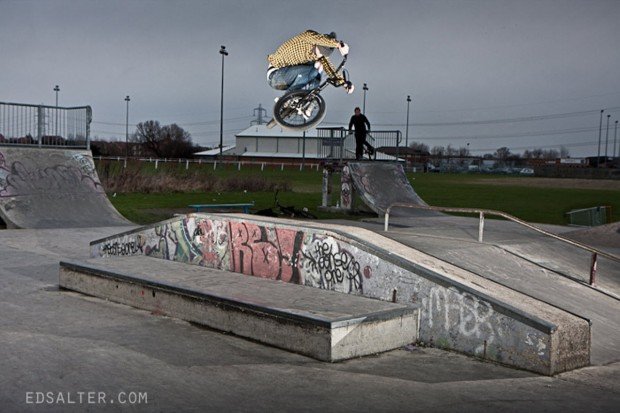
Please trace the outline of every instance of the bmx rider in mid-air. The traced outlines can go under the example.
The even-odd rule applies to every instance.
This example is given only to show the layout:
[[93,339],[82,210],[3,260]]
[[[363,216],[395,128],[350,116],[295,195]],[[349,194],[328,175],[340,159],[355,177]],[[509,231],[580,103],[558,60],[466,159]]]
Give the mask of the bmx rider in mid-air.
[[[279,46],[274,53],[268,56],[268,63],[267,78],[270,86],[277,90],[292,91],[307,88],[311,89],[316,87],[320,84],[322,72],[331,77],[335,76],[336,70],[327,57],[337,48],[344,57],[350,49],[347,44],[338,40],[336,33],[322,34],[312,30],[307,30],[289,39]],[[342,76],[337,76],[348,94],[354,92],[354,86],[350,82],[346,83]]]

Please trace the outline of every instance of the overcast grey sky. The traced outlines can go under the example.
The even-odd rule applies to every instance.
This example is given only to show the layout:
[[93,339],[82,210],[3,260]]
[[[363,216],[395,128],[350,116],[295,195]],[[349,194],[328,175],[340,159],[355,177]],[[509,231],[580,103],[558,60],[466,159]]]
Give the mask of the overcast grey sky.
[[[346,125],[354,107],[363,105],[362,83],[367,82],[366,112],[375,130],[405,129],[407,110],[406,96],[411,95],[409,139],[430,145],[468,146],[474,154],[492,152],[503,145],[518,153],[526,149],[567,147],[572,156],[596,155],[600,109],[610,114],[609,151],[611,155],[615,120],[620,119],[620,0],[381,0],[256,0],[94,0],[0,0],[0,101],[54,105],[54,85],[60,85],[59,106],[91,105],[93,109],[92,136],[125,139],[125,95],[131,95],[129,126],[151,119],[178,124],[190,132],[195,143],[212,146],[219,142],[221,66],[220,45],[225,45],[230,53],[225,62],[225,142],[233,142],[234,134],[250,126],[253,110],[260,102],[270,113],[276,92],[265,83],[266,58],[282,41],[308,28],[323,32],[335,31],[350,47],[348,67],[357,91],[351,96],[338,89],[325,90],[328,113],[323,125]],[[606,115],[603,121],[603,144],[606,136]],[[535,122],[527,118],[543,116]]]

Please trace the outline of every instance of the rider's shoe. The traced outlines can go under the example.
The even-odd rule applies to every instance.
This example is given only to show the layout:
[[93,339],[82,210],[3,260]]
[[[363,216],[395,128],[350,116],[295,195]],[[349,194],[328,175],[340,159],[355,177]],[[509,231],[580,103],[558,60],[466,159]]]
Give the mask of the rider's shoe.
[[313,103],[312,103],[304,110],[303,111],[302,116],[303,116],[305,120],[306,120],[310,119],[315,108],[315,104]]
[[274,102],[277,103],[279,101],[280,97],[279,96],[274,98]]

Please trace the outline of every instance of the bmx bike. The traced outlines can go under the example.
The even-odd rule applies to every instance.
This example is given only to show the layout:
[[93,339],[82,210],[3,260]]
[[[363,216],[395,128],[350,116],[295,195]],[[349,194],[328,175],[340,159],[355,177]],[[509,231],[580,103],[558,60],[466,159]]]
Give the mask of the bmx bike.
[[284,216],[294,218],[313,219],[317,219],[317,216],[316,216],[307,210],[309,209],[305,208],[300,209],[293,206],[285,206],[280,204],[278,196],[280,190],[276,190],[274,198],[274,205],[273,207],[257,211],[256,213],[257,215],[273,217]]
[[[304,89],[287,92],[275,103],[273,113],[273,119],[267,124],[267,128],[271,128],[278,124],[287,129],[302,131],[307,130],[317,125],[322,121],[326,114],[326,105],[324,100],[320,93],[329,85],[336,87],[346,86],[350,87],[351,83],[348,79],[348,71],[344,69],[345,64],[348,56],[344,55],[342,61],[332,74],[329,73],[325,80],[316,87],[312,89]],[[324,56],[318,59],[323,65],[324,69],[330,67],[327,60]]]

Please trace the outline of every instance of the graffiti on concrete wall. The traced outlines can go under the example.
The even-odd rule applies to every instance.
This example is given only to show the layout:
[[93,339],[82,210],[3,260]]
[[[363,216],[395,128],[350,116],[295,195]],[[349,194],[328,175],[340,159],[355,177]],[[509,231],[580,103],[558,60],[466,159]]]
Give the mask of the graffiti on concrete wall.
[[475,354],[481,354],[485,352],[484,343],[488,346],[494,342],[496,334],[495,328],[491,320],[494,315],[494,311],[491,305],[471,294],[459,291],[452,287],[448,288],[439,286],[435,286],[429,289],[428,296],[423,302],[423,306],[427,315],[429,328],[438,327],[446,331],[456,331],[465,338],[472,338],[481,343],[478,347],[474,349]]
[[70,157],[60,156],[52,151],[45,163],[38,159],[31,159],[27,156],[23,156],[18,160],[8,160],[4,154],[0,152],[0,197],[7,197],[19,195],[28,195],[34,193],[45,193],[52,196],[63,188],[71,188],[78,191],[82,189],[95,190],[102,192],[103,188],[97,177],[92,159],[80,154],[76,154]]
[[[229,241],[230,237],[227,222],[221,220],[201,219],[195,219],[196,227],[194,231],[194,243],[200,252],[201,258],[199,265],[220,269],[227,271],[231,271],[230,262]],[[186,225],[192,225],[190,220]]]
[[314,238],[303,253],[303,266],[309,276],[319,288],[334,290],[339,285],[345,287],[345,292],[358,292],[363,293],[363,280],[360,263],[350,251],[345,248],[338,242],[332,238],[323,239],[319,238]]
[[341,177],[341,197],[340,204],[343,209],[351,210],[353,207],[353,184],[350,169],[348,165],[343,167]]
[[116,240],[109,242],[104,243],[101,247],[103,253],[108,256],[125,256],[134,255],[144,252],[145,237],[138,235],[136,239],[124,241],[125,242]]
[[372,271],[367,265],[364,271],[352,252],[335,239],[317,234],[310,234],[306,231],[242,221],[230,221],[198,217],[188,217],[158,225],[142,234],[128,235],[120,239],[110,239],[100,244],[94,255],[105,256],[139,254],[214,268],[265,278],[347,292],[361,292],[363,276],[370,278]]
[[299,271],[299,262],[304,234],[301,230],[281,229],[244,222],[230,222],[231,269],[235,272],[294,283],[301,283],[301,277]]

